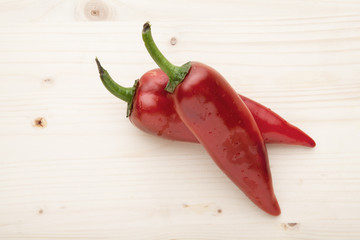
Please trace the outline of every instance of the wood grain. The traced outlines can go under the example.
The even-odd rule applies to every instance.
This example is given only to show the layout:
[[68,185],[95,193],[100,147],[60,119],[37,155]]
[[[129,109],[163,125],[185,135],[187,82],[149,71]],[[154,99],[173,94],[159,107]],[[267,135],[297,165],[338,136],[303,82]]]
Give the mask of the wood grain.
[[[294,1],[266,1],[262,0],[220,1],[137,1],[90,0],[86,1],[2,0],[0,6],[0,137],[0,239],[149,239],[170,240],[297,239],[360,239],[360,150],[357,145],[360,129],[360,2],[356,0]],[[103,65],[119,83],[129,86],[146,71],[156,67],[146,52],[140,36],[142,25],[147,20],[152,21],[154,38],[171,61],[178,64],[191,60],[206,62],[221,72],[237,91],[266,105],[314,137],[317,143],[316,149],[279,145],[267,145],[275,189],[283,214],[275,218],[261,212],[221,173],[200,145],[168,141],[145,134],[133,127],[125,116],[126,104],[110,95],[99,80],[94,58],[99,57]]]

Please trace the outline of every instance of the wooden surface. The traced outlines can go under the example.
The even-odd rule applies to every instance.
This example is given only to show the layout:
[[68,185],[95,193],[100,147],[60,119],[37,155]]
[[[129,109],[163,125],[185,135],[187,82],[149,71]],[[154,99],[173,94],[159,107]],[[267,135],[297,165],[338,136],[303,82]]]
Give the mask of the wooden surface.
[[[360,88],[360,0],[290,1],[269,1],[261,0],[219,1],[105,0],[101,1],[45,0],[0,0],[0,239],[75,239],[79,240],[102,239],[216,240],[251,239],[360,239]],[[169,141],[147,135],[133,127],[125,116],[126,104],[109,94],[100,82],[94,60],[96,55],[116,80],[125,86],[131,86],[133,81],[155,65],[145,50],[141,38],[142,23],[151,20],[155,40],[170,60],[177,64],[192,60],[205,62],[220,71],[237,91],[266,105],[311,135],[318,144],[315,149],[281,145],[268,145],[268,149],[275,191],[282,209],[281,217],[271,217],[257,209],[218,169],[200,145]]]

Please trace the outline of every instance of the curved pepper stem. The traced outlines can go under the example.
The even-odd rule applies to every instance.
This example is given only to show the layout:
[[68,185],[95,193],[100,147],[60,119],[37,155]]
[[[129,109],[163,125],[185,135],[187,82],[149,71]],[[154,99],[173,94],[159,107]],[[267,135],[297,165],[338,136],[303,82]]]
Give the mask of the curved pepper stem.
[[128,103],[127,112],[127,117],[129,116],[131,111],[133,102],[133,98],[135,93],[138,81],[137,79],[132,87],[128,87],[130,88],[123,87],[115,82],[111,77],[107,71],[101,66],[100,61],[96,58],[95,60],[99,70],[100,78],[103,84],[110,93],[122,100]]
[[151,27],[149,22],[146,22],[143,27],[142,33],[142,37],[146,48],[150,55],[156,63],[160,68],[161,70],[165,72],[169,79],[167,86],[166,85],[165,90],[169,92],[173,92],[178,84],[180,84],[184,79],[189,71],[191,67],[191,62],[188,62],[181,66],[177,66],[170,63],[160,51],[156,45],[153,39],[151,32]]

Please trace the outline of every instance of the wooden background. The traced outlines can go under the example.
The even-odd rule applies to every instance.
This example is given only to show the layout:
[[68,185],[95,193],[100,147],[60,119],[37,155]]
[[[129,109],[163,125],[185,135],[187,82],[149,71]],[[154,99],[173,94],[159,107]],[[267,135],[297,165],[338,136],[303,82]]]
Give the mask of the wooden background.
[[[136,0],[79,0],[0,0],[0,239],[74,239],[81,240],[100,239],[213,240],[254,239],[360,239],[360,150],[359,146],[360,126],[360,0],[272,0],[194,0],[188,1]],[[205,62],[220,71],[237,91],[266,105],[311,135],[318,144],[315,149],[282,145],[268,145],[275,191],[282,209],[281,217],[271,217],[256,208],[218,169],[200,145],[170,141],[147,135],[133,127],[125,116],[126,104],[109,94],[100,82],[94,60],[96,55],[115,80],[128,87],[146,71],[156,67],[143,46],[141,35],[142,24],[149,20],[152,24],[154,37],[159,46],[172,62],[179,64],[192,60]]]

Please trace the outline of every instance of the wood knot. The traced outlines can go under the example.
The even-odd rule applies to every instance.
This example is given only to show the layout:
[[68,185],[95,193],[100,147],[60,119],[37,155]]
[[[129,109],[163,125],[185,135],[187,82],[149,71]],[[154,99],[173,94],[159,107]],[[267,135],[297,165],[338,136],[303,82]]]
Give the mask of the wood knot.
[[96,0],[91,0],[87,2],[84,7],[84,14],[87,19],[93,21],[101,21],[108,20],[110,17],[110,12],[109,8],[104,2]]
[[45,118],[43,117],[39,117],[35,119],[33,123],[33,126],[39,128],[45,128],[47,126],[47,122]]
[[294,230],[298,228],[299,224],[294,222],[290,222],[292,223],[282,223],[281,226],[284,230]]
[[298,224],[296,223],[288,223],[286,224],[290,227],[294,227]]
[[52,86],[54,84],[54,80],[50,78],[46,78],[42,80],[42,85],[47,88]]
[[177,38],[176,37],[172,37],[170,40],[170,44],[173,46],[177,44]]

